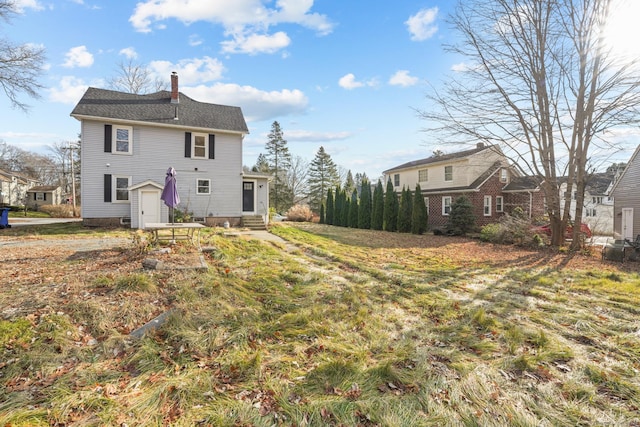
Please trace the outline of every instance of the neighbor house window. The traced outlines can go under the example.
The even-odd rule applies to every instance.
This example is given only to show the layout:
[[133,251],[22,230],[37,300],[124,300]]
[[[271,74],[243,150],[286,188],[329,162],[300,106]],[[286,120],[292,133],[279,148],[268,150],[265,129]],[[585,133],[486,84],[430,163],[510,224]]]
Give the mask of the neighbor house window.
[[450,196],[444,196],[442,199],[442,215],[447,216],[450,214],[451,210],[452,197]]
[[394,174],[394,186],[399,187],[400,185],[400,174]]
[[423,169],[418,171],[418,181],[421,182],[427,182],[428,180],[428,169]]
[[202,134],[195,134],[194,132],[193,136],[192,153],[192,158],[199,158],[208,159],[208,146],[207,142],[208,138],[208,135]]
[[453,181],[453,166],[445,166],[444,170],[445,172],[445,178],[444,176],[445,181]]
[[502,168],[501,170],[500,181],[506,183],[508,179],[507,169],[506,168]]
[[45,200],[44,193],[35,193],[36,195],[35,200],[38,201],[43,201]]
[[496,212],[503,212],[504,210],[504,205],[503,196],[496,196]]
[[491,205],[492,200],[491,196],[484,196],[484,216],[491,216]]
[[113,176],[113,183],[114,195],[113,200],[116,202],[129,202],[129,192],[128,188],[130,185],[130,177],[118,176]]
[[205,194],[203,195],[211,194],[211,190],[210,179],[197,179],[197,194]]
[[428,216],[430,212],[429,211],[429,197],[424,197],[424,201],[426,208],[426,212]]
[[597,216],[595,208],[587,208],[586,211],[586,217],[595,217]]
[[602,204],[603,202],[603,197],[601,196],[594,196],[596,197],[592,197],[592,202],[595,204]]

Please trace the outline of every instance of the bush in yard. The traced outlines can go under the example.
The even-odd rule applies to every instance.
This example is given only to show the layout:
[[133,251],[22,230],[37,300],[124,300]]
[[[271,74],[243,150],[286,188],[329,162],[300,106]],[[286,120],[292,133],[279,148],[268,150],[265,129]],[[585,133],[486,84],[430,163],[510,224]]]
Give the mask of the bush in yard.
[[301,222],[306,222],[311,221],[313,217],[313,213],[308,205],[299,205],[301,204],[292,206],[286,213],[285,217],[286,216],[288,221]]
[[73,205],[43,205],[38,207],[39,211],[49,214],[52,218],[63,218],[80,217],[80,207],[76,207],[74,211]]
[[515,244],[521,246],[531,246],[536,247],[544,245],[543,239],[537,234],[532,231],[530,221],[524,217],[517,214],[513,215],[505,214],[498,223],[488,224],[482,228],[480,238],[485,241],[502,244]]
[[452,202],[448,225],[448,230],[455,235],[464,235],[475,228],[475,217],[473,213],[473,207],[468,197],[464,196],[460,196]]

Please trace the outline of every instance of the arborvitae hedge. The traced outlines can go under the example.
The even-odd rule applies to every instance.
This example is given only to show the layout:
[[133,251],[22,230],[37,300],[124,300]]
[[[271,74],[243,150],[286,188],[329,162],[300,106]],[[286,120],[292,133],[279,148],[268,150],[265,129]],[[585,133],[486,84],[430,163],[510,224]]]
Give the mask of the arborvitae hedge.
[[411,231],[412,208],[412,195],[411,191],[407,188],[403,188],[401,195],[400,202],[398,217],[398,225],[397,230],[400,232],[407,233]]
[[393,188],[393,184],[389,178],[387,185],[384,199],[383,226],[384,231],[397,231],[398,211],[399,205],[397,196]]
[[349,222],[348,226],[354,228],[358,228],[359,209],[358,198],[358,194],[356,189],[354,189],[351,195],[351,199],[349,205]]
[[327,192],[326,205],[326,224],[333,225],[335,224],[335,203],[333,190],[330,187]]
[[382,230],[384,221],[384,192],[382,184],[379,179],[373,194],[372,207],[371,225],[371,229],[376,230]]
[[371,185],[367,178],[363,179],[361,184],[360,201],[358,221],[358,228],[365,229],[371,229],[372,205]]
[[422,234],[426,231],[428,219],[426,207],[423,195],[422,196],[421,188],[419,184],[417,184],[415,190],[413,204],[411,226],[411,232],[414,234]]

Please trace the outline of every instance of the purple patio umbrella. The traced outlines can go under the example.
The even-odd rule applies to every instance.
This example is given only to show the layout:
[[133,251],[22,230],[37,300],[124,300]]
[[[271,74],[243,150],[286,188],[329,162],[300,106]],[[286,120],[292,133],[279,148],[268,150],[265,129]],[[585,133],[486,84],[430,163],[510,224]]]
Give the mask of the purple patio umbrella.
[[164,202],[171,210],[171,223],[175,222],[174,221],[174,211],[176,206],[180,203],[180,199],[177,188],[176,176],[176,172],[174,168],[170,167],[167,171],[165,179],[165,185],[161,194],[161,198]]

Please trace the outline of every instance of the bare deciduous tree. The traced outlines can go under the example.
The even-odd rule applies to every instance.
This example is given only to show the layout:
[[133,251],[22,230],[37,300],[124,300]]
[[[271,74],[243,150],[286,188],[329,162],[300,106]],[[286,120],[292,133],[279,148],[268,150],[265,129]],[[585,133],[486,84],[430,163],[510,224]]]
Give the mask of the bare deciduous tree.
[[[459,44],[447,46],[448,50],[466,58],[464,66],[446,83],[441,91],[434,90],[428,97],[434,108],[418,112],[429,122],[427,128],[449,141],[497,144],[525,172],[537,177],[546,198],[547,210],[552,225],[552,244],[561,245],[569,215],[569,203],[561,210],[560,177],[567,176],[569,194],[576,185],[576,223],[581,222],[584,192],[590,158],[597,149],[610,151],[616,148],[605,132],[613,127],[638,124],[640,99],[637,61],[623,62],[614,57],[604,40],[605,28],[610,15],[612,0],[470,0],[459,3],[450,20],[461,37]],[[576,237],[581,227],[574,227]]]
[[[12,107],[25,111],[29,111],[29,106],[19,99],[20,94],[25,94],[35,99],[40,97],[39,91],[45,87],[37,81],[43,71],[43,66],[45,59],[45,53],[44,48],[28,44],[17,44],[5,38],[0,40],[0,86],[11,103]],[[0,0],[0,19],[9,22],[11,17],[16,13],[17,4],[13,1],[7,0]]]
[[145,94],[167,89],[167,83],[158,77],[153,78],[153,74],[149,68],[141,64],[134,63],[132,59],[129,59],[128,62],[122,62],[118,64],[117,76],[108,79],[108,84],[112,89],[124,92],[136,94]]

